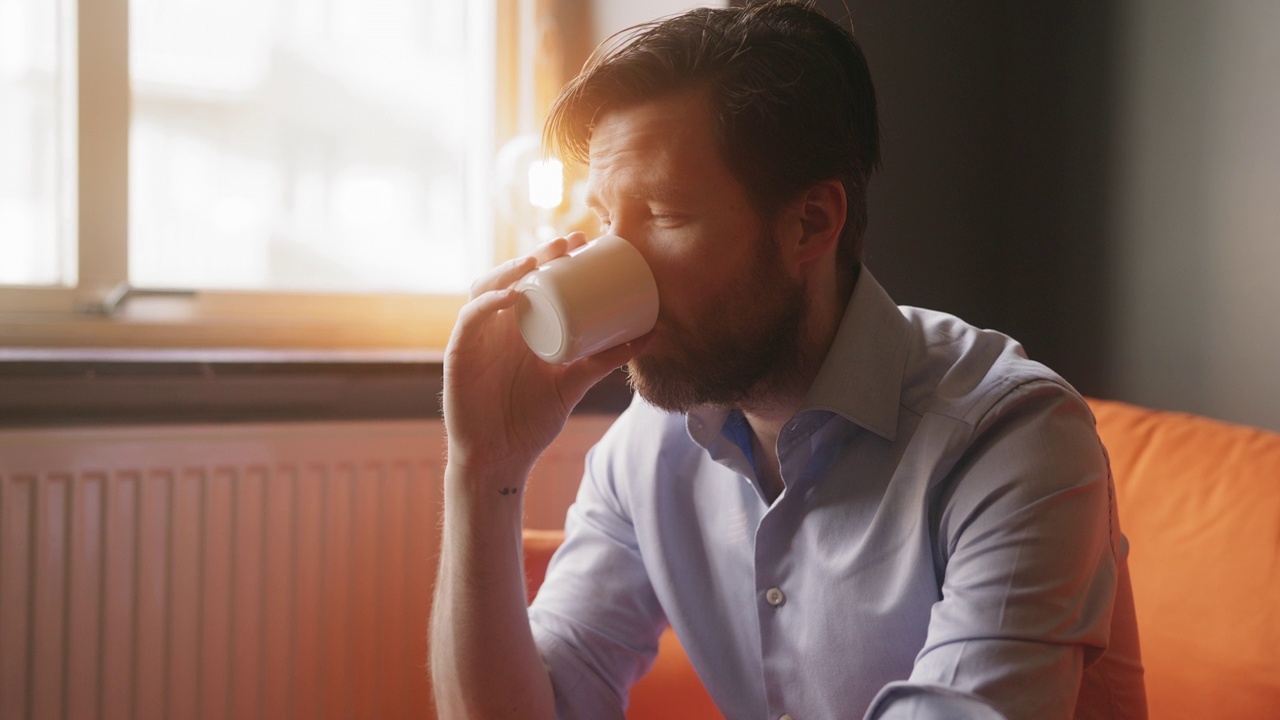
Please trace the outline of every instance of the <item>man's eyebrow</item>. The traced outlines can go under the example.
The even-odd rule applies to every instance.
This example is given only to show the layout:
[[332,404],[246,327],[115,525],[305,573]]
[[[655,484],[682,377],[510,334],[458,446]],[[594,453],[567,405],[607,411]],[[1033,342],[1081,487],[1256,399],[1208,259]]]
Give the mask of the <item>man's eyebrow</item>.
[[[690,190],[674,183],[664,182],[646,182],[629,187],[626,193],[618,193],[627,199],[644,202],[653,201],[664,203],[680,204],[692,194]],[[590,209],[599,209],[604,207],[600,197],[594,188],[588,191],[584,202]]]

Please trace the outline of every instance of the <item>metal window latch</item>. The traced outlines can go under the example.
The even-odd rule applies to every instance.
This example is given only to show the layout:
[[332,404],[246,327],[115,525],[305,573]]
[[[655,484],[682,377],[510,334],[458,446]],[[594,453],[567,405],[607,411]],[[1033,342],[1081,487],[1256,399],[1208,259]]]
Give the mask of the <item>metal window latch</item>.
[[77,311],[83,314],[106,316],[115,316],[131,297],[178,297],[193,298],[197,295],[195,290],[180,289],[134,288],[127,282],[120,282],[98,299],[83,303],[77,307]]

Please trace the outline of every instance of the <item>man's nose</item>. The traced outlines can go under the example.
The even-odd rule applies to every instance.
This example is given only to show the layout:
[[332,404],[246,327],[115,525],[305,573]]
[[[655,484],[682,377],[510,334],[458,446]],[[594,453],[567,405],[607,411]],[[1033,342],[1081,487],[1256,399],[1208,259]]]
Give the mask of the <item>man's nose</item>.
[[618,219],[613,222],[608,229],[608,233],[626,240],[639,250],[647,257],[647,244],[641,223],[626,219]]
[[642,228],[636,224],[629,225],[618,223],[609,228],[609,233],[621,238],[637,249],[647,264],[652,267],[653,262],[647,237]]

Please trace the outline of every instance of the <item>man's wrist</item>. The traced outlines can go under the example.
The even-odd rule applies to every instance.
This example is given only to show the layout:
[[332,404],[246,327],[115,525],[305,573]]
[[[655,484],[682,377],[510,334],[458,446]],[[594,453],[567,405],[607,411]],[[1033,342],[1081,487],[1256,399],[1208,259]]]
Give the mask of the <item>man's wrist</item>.
[[516,458],[507,453],[476,453],[464,452],[450,445],[447,449],[445,472],[447,483],[452,478],[466,481],[470,484],[522,485],[524,480],[530,473],[537,458]]
[[502,461],[477,463],[464,461],[450,457],[446,463],[444,477],[445,505],[476,507],[483,511],[495,505],[521,505],[528,476],[532,468],[532,463]]

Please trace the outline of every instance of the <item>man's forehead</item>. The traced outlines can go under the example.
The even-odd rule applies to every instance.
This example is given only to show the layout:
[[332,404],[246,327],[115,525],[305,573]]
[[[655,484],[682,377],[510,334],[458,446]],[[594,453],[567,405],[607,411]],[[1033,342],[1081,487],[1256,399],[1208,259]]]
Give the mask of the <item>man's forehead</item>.
[[711,137],[711,117],[710,106],[704,91],[697,89],[687,89],[659,96],[650,100],[601,109],[594,120],[589,140],[589,156],[601,152],[601,146],[629,141],[633,143],[656,142],[677,135],[685,135],[700,142]]
[[588,156],[588,165],[595,168],[624,158],[629,154],[663,152],[669,147],[678,143],[681,138],[676,137],[680,120],[675,116],[662,117],[639,112],[633,113],[615,112],[598,122],[593,129],[589,143]]
[[594,198],[616,192],[651,199],[675,201],[697,190],[698,176],[707,172],[707,163],[720,164],[710,129],[705,98],[691,93],[678,93],[645,103],[623,107],[603,113],[593,129],[588,154],[588,192]]

